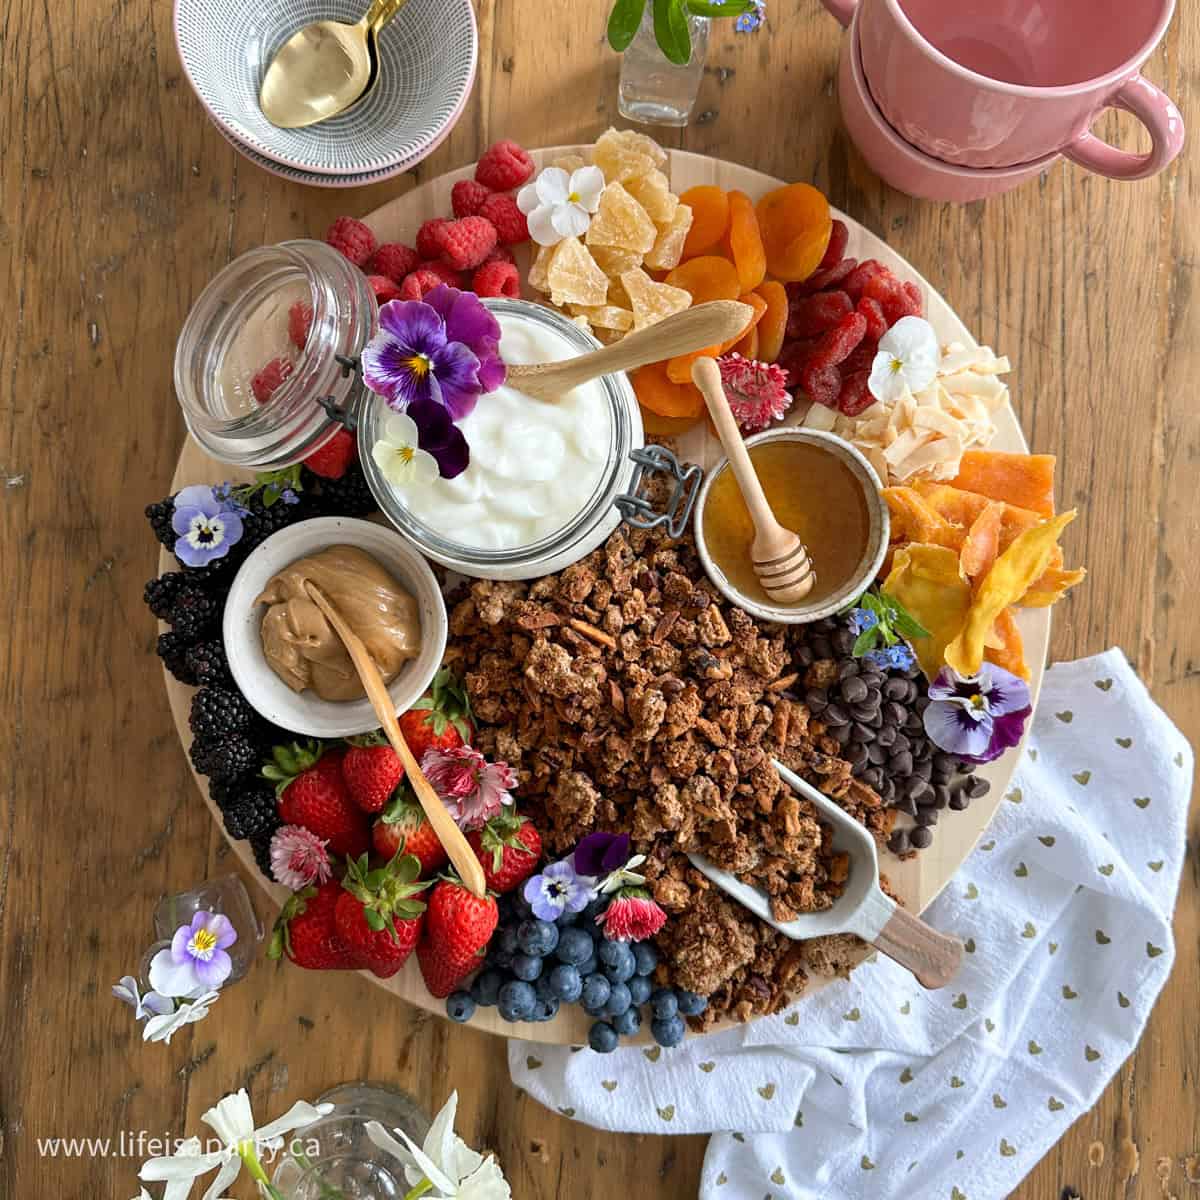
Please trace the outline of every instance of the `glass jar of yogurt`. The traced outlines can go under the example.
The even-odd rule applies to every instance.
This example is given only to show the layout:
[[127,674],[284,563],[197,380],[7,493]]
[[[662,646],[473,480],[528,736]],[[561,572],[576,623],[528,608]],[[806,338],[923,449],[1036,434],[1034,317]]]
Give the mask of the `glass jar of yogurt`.
[[[352,365],[377,325],[377,303],[363,273],[332,247],[308,239],[250,250],[225,267],[204,289],[187,317],[176,348],[173,382],[190,432],[207,454],[221,462],[257,470],[277,469],[301,461],[331,438],[340,426],[339,413],[350,413],[365,391]],[[275,360],[280,381],[265,401],[256,400],[251,382],[260,370]],[[309,319],[306,339],[302,314]]]
[[[513,580],[533,578],[563,569],[600,545],[619,524],[630,493],[635,493],[644,467],[630,456],[643,448],[643,429],[636,397],[625,374],[602,376],[565,393],[557,403],[544,403],[506,385],[480,397],[472,413],[459,423],[470,447],[470,464],[459,476],[401,490],[383,476],[370,453],[389,411],[381,397],[367,395],[359,419],[359,455],[373,494],[392,523],[434,560],[467,576]],[[500,322],[502,333],[500,351],[507,364],[552,362],[589,352],[600,346],[591,335],[554,310],[525,301],[492,298],[484,301]]]

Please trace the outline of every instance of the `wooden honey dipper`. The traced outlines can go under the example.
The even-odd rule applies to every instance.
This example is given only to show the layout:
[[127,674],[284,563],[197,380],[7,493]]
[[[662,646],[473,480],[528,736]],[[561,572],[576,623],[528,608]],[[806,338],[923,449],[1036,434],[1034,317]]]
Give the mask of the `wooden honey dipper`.
[[812,590],[816,575],[807,551],[797,534],[780,525],[772,511],[724,392],[718,365],[714,359],[705,357],[697,360],[692,369],[693,380],[702,393],[755,528],[755,536],[749,550],[752,564],[766,594],[779,604],[796,604]]

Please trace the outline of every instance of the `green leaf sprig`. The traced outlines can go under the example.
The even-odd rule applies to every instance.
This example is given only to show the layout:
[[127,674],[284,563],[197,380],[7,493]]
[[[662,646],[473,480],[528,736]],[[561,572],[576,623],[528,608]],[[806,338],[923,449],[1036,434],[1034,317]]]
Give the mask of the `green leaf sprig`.
[[902,642],[931,636],[929,632],[907,611],[899,601],[890,595],[876,591],[867,591],[859,600],[857,609],[874,615],[876,622],[861,630],[855,642],[852,652],[856,658],[882,646],[890,647]]
[[[651,0],[656,42],[666,58],[675,65],[686,65],[691,59],[691,38],[687,17],[692,15],[714,18],[733,18],[756,11],[755,0]],[[624,52],[636,36],[644,15],[646,0],[616,0],[610,13],[607,29],[608,44],[617,52]]]
[[300,472],[300,463],[274,471],[258,473],[253,484],[248,484],[232,489],[231,498],[243,505],[247,504],[253,496],[261,492],[263,507],[270,508],[282,498],[284,492],[290,490],[299,494],[303,489]]

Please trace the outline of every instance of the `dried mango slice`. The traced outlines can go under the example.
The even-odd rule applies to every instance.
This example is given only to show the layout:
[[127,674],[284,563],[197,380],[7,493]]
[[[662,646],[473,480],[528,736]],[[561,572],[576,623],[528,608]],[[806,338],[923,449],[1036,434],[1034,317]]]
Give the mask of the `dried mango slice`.
[[658,235],[651,249],[645,256],[645,266],[651,270],[668,270],[675,267],[681,259],[685,242],[693,222],[693,214],[691,208],[683,203],[678,203],[674,216],[669,224],[658,226]]
[[950,482],[952,486],[1034,511],[1043,516],[1052,516],[1054,512],[1053,496],[1055,457],[1051,455],[1034,455],[986,450],[968,450],[963,455],[958,475]]
[[788,317],[788,301],[786,291],[782,284],[774,280],[768,280],[759,285],[756,291],[766,302],[767,308],[757,327],[759,337],[758,356],[760,360],[769,363],[775,362],[782,348]]
[[738,190],[729,192],[729,225],[727,233],[732,259],[737,269],[742,293],[756,288],[762,283],[766,273],[766,263],[765,250],[754,205],[747,194]]
[[1087,574],[1086,569],[1065,570],[1060,567],[1052,566],[1038,579],[1033,582],[1020,600],[1020,607],[1047,607],[1054,604],[1071,588],[1083,581]]
[[[970,528],[991,501],[985,496],[949,485],[919,480],[910,485],[933,509],[948,520],[965,528]],[[1041,518],[1038,513],[1004,502],[999,539],[999,551],[1003,551],[1022,533],[1038,524]]]
[[705,253],[718,244],[724,235],[729,223],[729,199],[724,189],[711,185],[701,185],[689,189],[680,195],[680,202],[692,209],[693,221],[683,247],[683,257],[687,259]]
[[546,274],[552,303],[561,306],[571,303],[585,305],[601,305],[606,304],[609,282],[607,277],[578,238],[567,238],[559,242],[549,262]]
[[611,184],[647,174],[661,165],[659,159],[639,143],[634,143],[623,137],[620,132],[610,129],[597,140],[592,149],[592,162],[603,171],[606,182]]
[[610,182],[603,189],[598,209],[592,219],[586,235],[587,244],[614,246],[644,254],[651,250],[657,238],[657,229],[646,211],[619,182]]
[[897,549],[882,590],[897,599],[931,635],[913,641],[912,648],[923,671],[931,680],[943,666],[947,646],[959,636],[971,606],[971,588],[960,572],[957,552],[946,547],[915,543]]
[[624,181],[625,188],[639,203],[659,228],[670,224],[674,217],[680,201],[671,191],[667,177],[661,170],[655,169],[644,175],[635,177]]
[[539,246],[527,273],[527,281],[530,287],[544,293],[549,291],[548,273],[549,263],[558,246]]
[[634,316],[634,330],[652,325],[670,315],[686,310],[692,303],[690,294],[682,289],[654,281],[642,269],[633,269],[622,274],[620,280],[630,300],[630,306]]
[[1030,679],[1030,672],[1024,656],[1023,642],[1015,620],[1014,611],[1011,607],[1002,611],[997,618],[989,637],[985,653],[987,661],[1026,680]]
[[805,280],[817,269],[828,248],[833,226],[828,201],[820,191],[808,184],[796,183],[769,191],[757,202],[756,211],[765,252],[767,272],[776,278],[788,282]]
[[1076,517],[1075,509],[1052,518],[1020,535],[995,561],[993,566],[979,584],[961,631],[946,648],[946,661],[961,677],[977,674],[983,658],[985,641],[1000,613],[1010,605],[1019,601],[1031,584],[1046,572],[1061,531]]
[[633,327],[633,312],[625,308],[608,304],[593,306],[572,304],[568,307],[573,316],[583,316],[592,327],[625,332]]
[[741,292],[739,277],[734,264],[727,259],[715,256],[703,256],[689,259],[672,270],[666,277],[666,282],[674,287],[681,288],[689,292],[695,305],[715,300],[736,300]]
[[960,553],[960,564],[964,575],[970,578],[981,578],[989,571],[999,552],[999,536],[1004,514],[1004,504],[991,500],[985,506],[966,533]]
[[935,510],[913,489],[906,487],[890,487],[882,489],[882,494],[889,508],[892,521],[892,539],[899,542],[932,543],[958,552],[961,548],[965,530],[944,518]]
[[664,363],[655,363],[631,372],[630,378],[639,402],[642,407],[663,417],[695,419],[702,415],[705,405],[703,397],[697,388],[690,383],[680,384],[673,382],[667,377]]

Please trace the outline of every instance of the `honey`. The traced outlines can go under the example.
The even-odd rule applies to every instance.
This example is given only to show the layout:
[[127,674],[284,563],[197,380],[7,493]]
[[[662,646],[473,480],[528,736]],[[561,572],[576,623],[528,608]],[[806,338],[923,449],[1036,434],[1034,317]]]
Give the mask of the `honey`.
[[[839,457],[817,444],[780,438],[751,447],[748,452],[775,516],[782,526],[797,533],[808,551],[817,578],[803,604],[806,608],[836,594],[858,571],[868,544],[870,516],[861,481]],[[778,607],[759,582],[750,554],[755,530],[733,472],[726,466],[714,479],[699,519],[710,557],[732,586],[749,599],[767,607]]]

